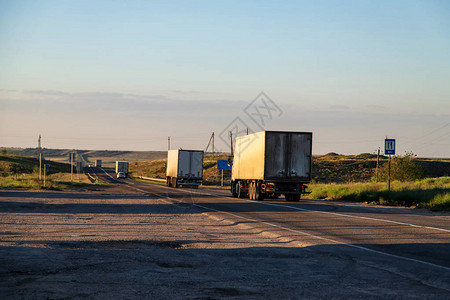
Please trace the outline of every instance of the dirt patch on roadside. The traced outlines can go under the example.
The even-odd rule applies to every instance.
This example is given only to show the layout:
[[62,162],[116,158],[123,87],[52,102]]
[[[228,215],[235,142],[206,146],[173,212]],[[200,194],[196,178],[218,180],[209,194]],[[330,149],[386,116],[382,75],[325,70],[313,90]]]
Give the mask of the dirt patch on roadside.
[[348,247],[313,243],[308,237],[294,232],[284,232],[250,220],[237,220],[219,213],[208,212],[191,205],[182,205],[152,196],[104,188],[96,191],[70,192],[34,192],[12,191],[0,193],[0,296],[4,299],[65,299],[69,298],[159,299],[214,299],[231,298],[235,299],[278,298],[380,298],[395,298],[401,295],[411,299],[442,298],[448,296],[447,291],[438,289],[368,263]]

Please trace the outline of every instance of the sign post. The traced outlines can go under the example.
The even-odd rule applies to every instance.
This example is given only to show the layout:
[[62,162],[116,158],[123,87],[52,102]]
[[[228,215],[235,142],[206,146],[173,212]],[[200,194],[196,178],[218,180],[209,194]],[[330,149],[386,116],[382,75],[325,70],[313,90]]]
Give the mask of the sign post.
[[44,164],[44,188],[46,185],[46,169],[51,166],[48,164]]
[[389,155],[388,175],[388,191],[390,191],[390,184],[391,178],[390,180],[391,174],[391,155],[395,155],[395,151],[396,145],[395,139],[390,139],[386,138],[385,141],[385,155]]
[[71,182],[73,182],[73,165],[75,158],[75,153],[73,152],[69,152],[69,159],[71,167]]
[[220,170],[221,170],[221,186],[223,186],[224,176],[223,170],[231,170],[232,168],[232,160],[230,159],[227,160],[217,160],[217,169]]

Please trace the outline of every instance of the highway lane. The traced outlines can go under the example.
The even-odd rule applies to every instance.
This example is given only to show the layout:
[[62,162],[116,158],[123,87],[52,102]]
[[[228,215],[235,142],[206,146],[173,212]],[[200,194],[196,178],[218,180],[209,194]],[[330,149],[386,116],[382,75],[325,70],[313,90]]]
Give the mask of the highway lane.
[[161,198],[169,203],[185,203],[210,216],[220,220],[224,219],[260,230],[262,234],[270,235],[281,243],[293,242],[301,246],[328,246],[326,250],[332,255],[342,256],[362,264],[368,264],[394,272],[450,291],[450,215],[402,208],[377,207],[352,203],[311,200],[304,199],[297,203],[286,203],[283,199],[258,202],[230,197],[229,191],[209,188],[191,189],[175,189],[155,184],[136,181],[128,179],[122,180],[113,179],[113,174],[99,173],[99,176],[126,189],[131,189]]

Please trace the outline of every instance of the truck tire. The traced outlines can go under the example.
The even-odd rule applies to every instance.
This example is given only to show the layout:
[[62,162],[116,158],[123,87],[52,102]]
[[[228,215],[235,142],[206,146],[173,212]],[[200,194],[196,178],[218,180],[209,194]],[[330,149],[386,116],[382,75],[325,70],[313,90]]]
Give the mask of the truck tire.
[[237,185],[234,181],[232,182],[231,183],[231,187],[230,187],[232,195],[232,197],[237,198],[238,195],[237,190]]
[[172,178],[168,177],[166,179],[166,185],[169,187],[171,187],[171,179]]
[[250,200],[254,200],[255,198],[254,186],[254,182],[250,182],[249,187],[248,195]]
[[178,178],[172,178],[172,187],[177,188],[178,188],[177,179]]
[[240,198],[244,198],[245,196],[245,194],[242,190],[240,186],[240,183],[238,183],[238,187],[237,190],[238,188],[238,193],[237,197]]
[[259,201],[263,201],[264,199],[264,195],[265,194],[261,193],[261,188],[260,183],[255,182],[253,186],[254,186],[253,191],[254,191],[253,198],[254,200]]

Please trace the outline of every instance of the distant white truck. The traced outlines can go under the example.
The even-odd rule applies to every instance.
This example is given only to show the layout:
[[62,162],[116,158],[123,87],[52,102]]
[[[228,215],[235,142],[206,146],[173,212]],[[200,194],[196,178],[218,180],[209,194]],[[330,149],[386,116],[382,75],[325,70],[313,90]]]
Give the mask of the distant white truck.
[[116,166],[115,170],[117,178],[124,178],[128,177],[128,170],[129,162],[127,161],[116,161]]
[[166,171],[166,182],[167,186],[176,188],[180,186],[189,186],[198,188],[198,186],[202,183],[203,169],[203,151],[199,150],[184,150],[180,149],[178,150],[169,150]]

